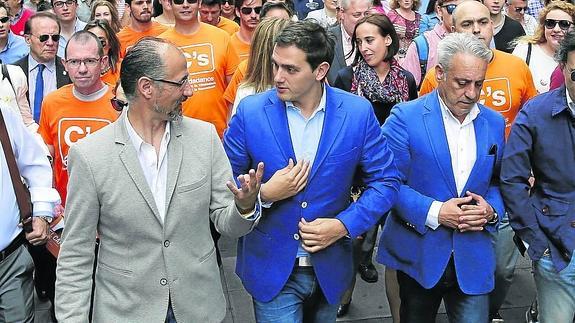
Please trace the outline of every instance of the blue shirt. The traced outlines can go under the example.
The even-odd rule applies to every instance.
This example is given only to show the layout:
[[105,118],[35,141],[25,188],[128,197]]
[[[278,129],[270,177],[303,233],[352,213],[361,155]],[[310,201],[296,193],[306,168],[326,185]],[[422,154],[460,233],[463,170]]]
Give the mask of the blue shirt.
[[[64,37],[64,35],[60,34],[60,40],[59,40],[57,56],[62,57],[60,58],[65,58],[65,49],[68,41],[69,40]],[[83,30],[86,25],[86,23],[76,18],[76,20],[74,28],[74,33]]]
[[[286,101],[286,110],[291,140],[296,159],[299,162],[306,160],[310,162],[310,167],[312,167],[314,160],[316,156],[323,127],[326,103],[326,91],[324,86],[322,97],[318,106],[309,118],[306,119],[301,113],[301,109],[297,107],[290,101]],[[310,255],[300,245],[298,248],[297,257],[305,257]]]
[[6,45],[0,52],[0,58],[3,64],[12,64],[25,56],[29,54],[29,47],[23,38],[15,35],[10,31],[8,35],[8,40]]

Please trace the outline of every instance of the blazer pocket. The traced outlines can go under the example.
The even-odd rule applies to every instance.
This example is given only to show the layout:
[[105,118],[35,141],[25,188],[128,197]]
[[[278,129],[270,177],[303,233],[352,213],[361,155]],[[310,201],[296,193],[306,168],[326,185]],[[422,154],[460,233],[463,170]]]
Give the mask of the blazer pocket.
[[354,159],[357,155],[358,149],[359,148],[355,147],[347,152],[330,155],[326,158],[326,163],[331,163],[331,164],[344,162],[347,161]]
[[211,250],[206,254],[199,258],[198,261],[200,263],[202,263],[208,259],[214,254],[216,250],[215,246],[213,246]]
[[544,198],[540,200],[536,199],[531,203],[540,213],[546,216],[563,216],[567,214],[570,208],[570,202],[551,198]]
[[207,181],[207,175],[204,175],[202,178],[197,181],[190,184],[184,184],[177,187],[176,190],[177,193],[183,193],[194,190],[204,185]]
[[99,268],[112,273],[125,276],[131,277],[133,273],[130,270],[118,268],[108,265],[102,262],[99,262],[98,265]]

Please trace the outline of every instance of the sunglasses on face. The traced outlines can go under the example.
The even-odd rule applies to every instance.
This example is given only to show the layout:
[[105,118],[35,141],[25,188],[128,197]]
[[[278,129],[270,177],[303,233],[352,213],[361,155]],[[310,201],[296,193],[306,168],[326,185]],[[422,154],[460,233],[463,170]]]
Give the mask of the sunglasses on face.
[[573,22],[566,20],[565,20],[545,19],[545,27],[548,29],[554,29],[556,25],[559,25],[559,28],[564,31],[567,31],[573,24]]
[[447,12],[450,16],[453,13],[457,6],[456,4],[446,4],[448,5],[443,5],[439,7],[446,9]]
[[0,18],[0,23],[4,23],[3,24],[8,22],[9,21],[9,17],[8,16]]
[[65,4],[68,8],[69,7],[76,3],[76,1],[72,0],[69,0],[65,1],[58,1],[53,3],[53,6],[56,8],[62,8]]
[[247,15],[251,14],[253,10],[257,15],[259,15],[262,8],[262,6],[257,6],[259,7],[253,7],[255,8],[249,7],[242,7],[240,10],[242,14]]
[[184,4],[184,1],[185,1],[189,4],[195,4],[199,1],[198,0],[173,0],[173,4],[180,5]]
[[121,111],[128,106],[128,103],[115,97],[110,100],[113,108],[117,111]]
[[45,42],[49,39],[51,38],[53,42],[58,42],[60,38],[60,35],[58,34],[53,34],[51,35],[47,34],[43,34],[38,36],[36,35],[31,35],[38,38],[40,42]]
[[515,7],[514,11],[518,13],[522,12],[525,12],[527,9],[527,7]]

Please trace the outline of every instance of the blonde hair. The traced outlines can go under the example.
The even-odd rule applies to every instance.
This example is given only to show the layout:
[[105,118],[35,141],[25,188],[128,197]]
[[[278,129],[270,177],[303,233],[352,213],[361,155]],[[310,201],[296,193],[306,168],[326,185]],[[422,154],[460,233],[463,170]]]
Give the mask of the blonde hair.
[[108,7],[109,10],[112,18],[110,24],[110,25],[116,34],[122,27],[121,23],[119,19],[119,15],[116,6],[107,0],[98,0],[94,2],[93,2],[91,6],[91,14],[90,19],[91,21],[97,19],[96,17],[95,19],[95,12],[97,8],[103,6]]
[[548,13],[554,10],[560,10],[566,13],[575,21],[575,5],[568,2],[558,0],[554,0],[544,7],[539,14],[539,23],[533,35],[531,36],[523,36],[517,39],[517,42],[537,44],[541,44],[546,42],[545,33],[545,21]]
[[274,41],[276,37],[290,22],[289,20],[269,17],[262,20],[255,29],[250,49],[246,74],[242,86],[254,87],[256,94],[265,91],[273,84],[273,68],[271,58],[275,42]]
[[[390,0],[389,3],[390,4],[390,8],[394,9],[398,9],[400,7],[399,4],[399,0]],[[420,0],[413,0],[413,3],[411,9],[414,11],[418,9],[420,5]]]

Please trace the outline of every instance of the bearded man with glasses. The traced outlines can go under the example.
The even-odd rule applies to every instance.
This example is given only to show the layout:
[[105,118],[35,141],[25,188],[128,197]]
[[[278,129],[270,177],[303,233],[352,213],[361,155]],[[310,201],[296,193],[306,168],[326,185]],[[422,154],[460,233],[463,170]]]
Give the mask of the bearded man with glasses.
[[254,31],[258,24],[260,19],[260,14],[262,7],[262,0],[236,0],[235,5],[235,10],[236,14],[239,18],[240,29],[236,33],[232,35],[231,40],[232,45],[237,53],[240,61],[248,58]]

